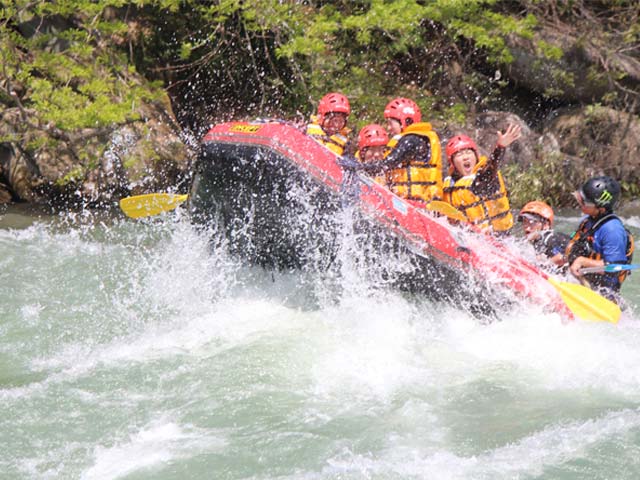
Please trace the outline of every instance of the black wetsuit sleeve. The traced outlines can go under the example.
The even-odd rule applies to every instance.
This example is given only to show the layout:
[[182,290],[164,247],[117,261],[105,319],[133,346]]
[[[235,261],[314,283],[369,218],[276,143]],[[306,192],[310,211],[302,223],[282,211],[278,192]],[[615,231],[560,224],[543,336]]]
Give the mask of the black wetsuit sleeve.
[[357,143],[354,138],[350,137],[347,141],[343,150],[343,155],[348,156],[354,156],[357,150]]
[[559,253],[564,254],[567,244],[571,240],[569,236],[561,232],[549,231],[544,231],[533,243],[536,253],[543,254],[550,258],[558,254]]
[[471,191],[475,194],[481,197],[493,194],[500,190],[500,185],[498,175],[499,169],[504,158],[505,148],[497,146],[489,158],[486,166],[478,172],[476,178],[471,187]]
[[378,162],[365,163],[363,169],[368,173],[380,173],[403,165],[411,159],[416,158],[426,162],[430,161],[430,144],[428,138],[418,135],[404,135],[393,150],[385,159]]
[[563,233],[558,232],[554,232],[546,243],[546,249],[545,253],[548,257],[552,257],[559,253],[564,254],[567,245],[570,240],[569,236]]

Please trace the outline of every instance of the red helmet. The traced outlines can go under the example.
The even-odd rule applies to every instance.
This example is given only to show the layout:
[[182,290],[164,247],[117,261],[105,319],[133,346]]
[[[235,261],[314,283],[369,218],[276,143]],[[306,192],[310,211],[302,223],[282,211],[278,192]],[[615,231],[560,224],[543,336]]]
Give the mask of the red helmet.
[[524,206],[519,213],[518,217],[519,221],[524,215],[528,214],[532,214],[538,216],[547,221],[552,225],[554,220],[554,212],[552,208],[546,203],[541,201],[531,201]]
[[456,135],[450,139],[447,143],[446,148],[446,154],[448,159],[451,164],[452,162],[452,157],[458,152],[463,150],[470,149],[474,151],[476,157],[479,157],[478,150],[476,143],[469,137],[465,135]]
[[351,110],[350,108],[350,104],[346,96],[339,93],[331,92],[333,93],[326,94],[320,101],[318,105],[318,114],[319,120],[321,123],[324,119],[325,114],[335,112],[342,113],[349,115]]
[[389,140],[386,130],[381,126],[377,124],[369,124],[361,129],[358,136],[358,148],[361,149],[366,147],[381,146],[386,146]]
[[390,118],[399,120],[403,129],[413,123],[417,123],[421,121],[421,113],[417,104],[412,100],[405,98],[396,98],[387,104],[384,111],[384,118]]

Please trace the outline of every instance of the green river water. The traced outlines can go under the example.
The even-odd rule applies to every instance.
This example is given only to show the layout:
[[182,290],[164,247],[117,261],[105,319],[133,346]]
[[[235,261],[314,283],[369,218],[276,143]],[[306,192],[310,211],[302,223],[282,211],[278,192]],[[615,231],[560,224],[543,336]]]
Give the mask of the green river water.
[[[640,479],[640,312],[640,274],[633,274],[622,289],[631,308],[619,324],[578,322],[563,323],[558,316],[524,304],[500,314],[500,321],[483,326],[465,311],[397,293],[373,294],[357,278],[344,277],[338,301],[320,286],[293,274],[272,276],[237,264],[178,215],[140,222],[119,215],[69,214],[58,216],[36,214],[21,206],[0,210],[0,479],[244,479],[248,480],[401,479]],[[624,217],[639,238],[640,217]],[[577,224],[578,217],[564,216],[559,224],[566,229]],[[308,289],[316,289],[313,306],[307,297]]]

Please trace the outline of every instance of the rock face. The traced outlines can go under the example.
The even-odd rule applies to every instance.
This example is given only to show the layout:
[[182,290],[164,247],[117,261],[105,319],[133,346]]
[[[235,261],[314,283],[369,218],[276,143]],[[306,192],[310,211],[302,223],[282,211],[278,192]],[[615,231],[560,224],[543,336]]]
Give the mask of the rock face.
[[[187,177],[193,153],[187,148],[187,143],[179,134],[179,129],[170,111],[163,104],[146,104],[138,108],[140,120],[106,129],[85,129],[75,132],[61,132],[51,128],[39,128],[27,127],[18,108],[7,109],[0,116],[0,138],[20,138],[20,140],[0,143],[0,202],[21,201],[36,203],[47,203],[56,206],[79,203],[93,205],[107,205],[126,195],[149,191],[163,191],[180,184]],[[39,145],[39,148],[29,149],[25,145]]]
[[[636,102],[629,105],[634,113],[640,113],[640,104],[637,100],[640,86],[640,59],[624,52],[622,46],[608,43],[604,35],[594,35],[592,31],[578,31],[568,26],[542,26],[533,38],[527,39],[514,35],[508,37],[507,42],[514,57],[513,62],[508,66],[507,75],[518,84],[525,87],[529,90],[566,101],[587,103],[596,102],[606,96],[614,94],[621,98],[635,97]],[[554,47],[563,54],[558,58],[541,51],[540,44]]]
[[627,182],[640,183],[640,121],[637,116],[603,107],[579,107],[558,112],[557,117],[550,121],[544,132],[554,135],[558,142],[561,151],[568,155],[582,159],[584,163],[583,167],[587,175],[604,174],[613,176]]
[[542,132],[536,132],[530,129],[520,117],[508,112],[484,112],[477,115],[472,128],[466,128],[465,132],[477,140],[479,146],[486,154],[490,153],[497,138],[496,132],[511,122],[522,126],[522,137],[505,152],[505,164],[516,163],[525,168],[529,167],[544,158],[554,155],[566,162],[570,162],[575,170],[582,172],[584,177],[603,174],[613,176],[627,182],[640,183],[640,121],[637,116],[604,107],[577,107],[556,112],[554,117],[546,125]]

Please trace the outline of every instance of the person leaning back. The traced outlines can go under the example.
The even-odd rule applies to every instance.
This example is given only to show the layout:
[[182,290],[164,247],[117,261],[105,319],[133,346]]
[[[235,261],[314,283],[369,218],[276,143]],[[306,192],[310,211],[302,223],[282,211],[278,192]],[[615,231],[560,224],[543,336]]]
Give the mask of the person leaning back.
[[540,201],[530,201],[520,211],[518,217],[518,221],[522,222],[523,228],[527,241],[532,244],[540,262],[544,264],[547,258],[556,269],[562,268],[565,264],[565,259],[564,254],[568,243],[570,239],[568,235],[554,230],[554,211],[547,203]]

